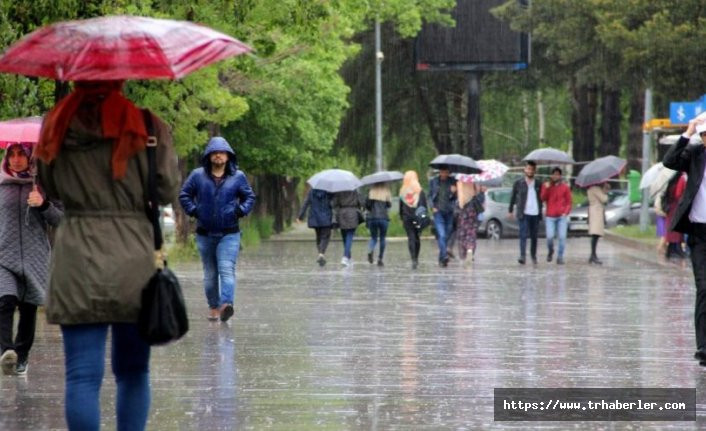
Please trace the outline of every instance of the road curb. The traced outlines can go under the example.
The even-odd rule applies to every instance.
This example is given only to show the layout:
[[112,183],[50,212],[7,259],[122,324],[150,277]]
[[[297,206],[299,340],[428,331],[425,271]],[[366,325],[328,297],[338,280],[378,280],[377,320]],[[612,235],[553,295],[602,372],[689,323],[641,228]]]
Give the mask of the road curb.
[[606,230],[605,233],[605,238],[613,242],[642,251],[655,251],[657,245],[622,235]]

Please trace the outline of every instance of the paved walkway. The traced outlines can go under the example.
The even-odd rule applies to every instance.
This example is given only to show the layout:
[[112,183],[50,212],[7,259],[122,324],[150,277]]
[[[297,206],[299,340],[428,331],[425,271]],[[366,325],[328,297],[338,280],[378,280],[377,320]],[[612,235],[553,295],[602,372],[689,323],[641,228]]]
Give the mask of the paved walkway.
[[[341,242],[332,243],[326,268],[316,267],[313,242],[266,242],[256,249],[244,250],[239,268],[236,313],[229,324],[208,323],[201,285],[202,271],[197,263],[179,265],[176,269],[185,288],[192,328],[183,341],[153,350],[152,371],[153,398],[149,430],[332,430],[637,429],[697,430],[706,427],[703,404],[706,373],[691,357],[694,349],[692,322],[694,291],[690,268],[659,261],[651,251],[638,251],[604,240],[598,245],[603,267],[587,266],[589,239],[570,238],[566,266],[540,262],[537,266],[516,264],[517,241],[480,241],[476,262],[465,267],[454,261],[444,270],[436,266],[436,249],[432,241],[424,241],[420,269],[411,271],[404,242],[391,242],[383,269],[364,262],[364,244],[355,242],[353,268],[340,266]],[[493,422],[493,391],[494,387],[697,387],[698,422],[633,423],[625,422]],[[41,315],[27,377],[0,376],[0,431],[63,429],[63,357],[58,327],[45,324]],[[115,429],[112,375],[107,374],[102,395],[104,429]]]

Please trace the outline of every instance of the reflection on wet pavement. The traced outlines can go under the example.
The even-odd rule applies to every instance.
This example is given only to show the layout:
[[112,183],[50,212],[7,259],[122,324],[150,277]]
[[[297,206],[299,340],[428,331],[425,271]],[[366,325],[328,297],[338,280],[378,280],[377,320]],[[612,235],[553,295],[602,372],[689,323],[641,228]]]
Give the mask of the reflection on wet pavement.
[[[176,266],[189,304],[191,331],[177,344],[153,349],[151,430],[333,430],[624,429],[698,429],[705,423],[702,415],[706,372],[693,359],[693,283],[690,268],[656,261],[651,253],[639,252],[604,241],[599,246],[603,267],[587,266],[588,239],[572,237],[567,244],[567,266],[545,263],[541,241],[538,266],[516,264],[517,240],[498,242],[480,241],[476,261],[471,266],[453,262],[444,270],[435,265],[435,245],[424,241],[420,269],[411,271],[404,242],[388,242],[384,269],[366,263],[364,242],[355,242],[353,268],[339,266],[340,242],[330,245],[329,264],[323,268],[316,266],[313,242],[266,242],[258,248],[243,251],[239,265],[235,318],[226,324],[208,322],[198,263]],[[494,387],[697,387],[697,422],[640,422],[493,422],[493,391]],[[63,354],[58,327],[45,324],[41,315],[27,377],[0,377],[0,430],[66,429],[63,419]],[[104,429],[114,429],[114,383],[107,372],[102,395]]]

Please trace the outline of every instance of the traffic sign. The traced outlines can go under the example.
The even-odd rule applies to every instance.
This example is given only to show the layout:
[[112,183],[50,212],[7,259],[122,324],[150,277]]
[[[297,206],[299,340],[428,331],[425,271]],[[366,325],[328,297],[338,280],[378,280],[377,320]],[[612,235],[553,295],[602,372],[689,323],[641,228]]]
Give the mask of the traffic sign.
[[673,124],[687,124],[689,120],[693,119],[700,114],[706,111],[706,94],[702,98],[696,101],[684,102],[670,102],[670,122]]

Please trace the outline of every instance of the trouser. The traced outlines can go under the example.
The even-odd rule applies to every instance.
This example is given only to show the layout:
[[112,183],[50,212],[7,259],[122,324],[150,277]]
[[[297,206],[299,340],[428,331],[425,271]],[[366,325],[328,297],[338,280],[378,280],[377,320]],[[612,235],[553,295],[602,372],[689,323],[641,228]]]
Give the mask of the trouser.
[[330,239],[331,233],[331,227],[315,227],[317,251],[321,254],[325,254]]
[[201,257],[204,274],[204,290],[209,308],[215,309],[224,304],[234,304],[236,285],[236,265],[240,247],[240,232],[219,236],[196,235],[196,243]]
[[556,235],[558,237],[558,258],[563,258],[564,253],[568,227],[567,216],[553,217],[547,217],[545,219],[546,232],[547,246],[550,253],[553,253],[554,249],[554,245],[553,241]]
[[380,249],[378,259],[382,261],[386,245],[386,235],[388,227],[389,221],[384,219],[372,219],[368,221],[368,228],[370,232],[371,238],[368,245],[368,253],[372,253],[376,246],[379,238],[380,244]]
[[417,262],[420,251],[420,231],[412,225],[411,221],[405,220],[403,224],[405,230],[407,235],[408,244],[408,248],[410,256],[413,262]]
[[600,235],[591,235],[591,257],[596,258],[597,258],[596,250],[598,241],[600,239]]
[[[0,348],[2,352],[11,349],[17,353],[19,363],[28,360],[29,352],[33,344],[35,334],[37,305],[21,302],[15,295],[5,295],[0,298]],[[13,329],[15,308],[19,310],[19,315],[18,330],[16,336],[13,341]]]
[[696,345],[698,349],[706,349],[706,224],[693,223],[693,231],[688,238],[688,244],[691,250],[692,269],[694,276],[696,291],[694,320],[695,326]]
[[451,234],[452,233],[454,216],[452,211],[438,211],[434,213],[434,219],[435,229],[437,233],[437,238],[439,250],[439,261],[442,262],[447,260],[447,241]]
[[352,246],[354,234],[356,229],[342,229],[340,230],[344,247],[344,257],[351,259]]
[[112,324],[61,325],[64,344],[66,381],[65,396],[65,411],[67,423],[70,430],[98,430],[100,426],[100,391],[105,365],[105,349],[108,327],[112,325],[112,336],[111,361],[117,389],[116,405],[117,431],[139,431],[145,429],[150,404],[149,369],[150,346],[139,336],[136,324],[120,323]]
[[537,242],[538,233],[539,215],[524,215],[519,221],[520,253],[520,257],[524,259],[526,255],[526,246],[527,238],[529,235],[530,241],[530,253],[532,258],[536,260]]

